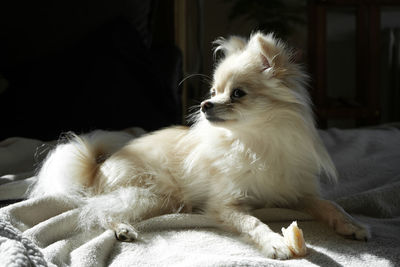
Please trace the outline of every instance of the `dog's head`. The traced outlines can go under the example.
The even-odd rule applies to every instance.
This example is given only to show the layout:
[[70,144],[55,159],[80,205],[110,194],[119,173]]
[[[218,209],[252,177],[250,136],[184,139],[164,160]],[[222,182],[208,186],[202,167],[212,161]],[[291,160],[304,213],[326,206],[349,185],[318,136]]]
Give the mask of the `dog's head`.
[[201,118],[205,119],[212,123],[222,126],[236,125],[241,126],[251,123],[259,123],[263,121],[270,120],[277,116],[279,110],[285,111],[301,107],[309,110],[309,99],[308,94],[304,87],[304,82],[307,77],[298,65],[292,62],[292,55],[283,43],[278,40],[271,34],[266,35],[259,32],[252,35],[248,41],[238,37],[232,37],[228,39],[219,39],[215,42],[217,46],[215,52],[223,52],[223,57],[218,63],[214,73],[212,86],[210,92],[210,98],[201,103]]

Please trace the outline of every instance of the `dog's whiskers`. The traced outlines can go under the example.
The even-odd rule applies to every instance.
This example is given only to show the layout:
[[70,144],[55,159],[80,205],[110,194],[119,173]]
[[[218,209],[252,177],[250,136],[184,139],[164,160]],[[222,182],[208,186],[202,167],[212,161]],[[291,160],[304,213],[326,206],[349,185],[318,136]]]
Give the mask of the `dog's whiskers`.
[[189,112],[196,111],[200,109],[201,105],[199,104],[200,105],[195,105],[188,108],[188,110]]
[[232,110],[237,113],[238,113],[241,118],[244,118],[244,116],[242,112],[240,110],[236,109],[233,108]]
[[182,85],[187,79],[191,79],[190,78],[199,76],[205,78],[205,80],[207,83],[211,83],[211,79],[212,80],[208,75],[202,74],[191,74],[181,80],[178,85],[178,87]]
[[200,105],[196,105],[191,107],[190,106],[189,111],[190,112],[186,117],[186,119],[188,123],[193,123],[197,122],[200,116]]

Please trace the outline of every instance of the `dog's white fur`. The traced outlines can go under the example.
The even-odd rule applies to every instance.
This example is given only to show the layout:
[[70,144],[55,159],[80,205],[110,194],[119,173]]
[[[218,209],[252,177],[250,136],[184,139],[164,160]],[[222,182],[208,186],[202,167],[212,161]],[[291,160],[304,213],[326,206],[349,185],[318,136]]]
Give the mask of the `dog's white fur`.
[[[135,222],[151,217],[167,213],[199,211],[219,222],[222,228],[240,233],[260,248],[266,257],[288,259],[292,254],[280,235],[275,233],[267,226],[248,213],[251,208],[267,206],[291,207],[307,211],[334,227],[338,233],[364,239],[369,238],[369,231],[333,203],[319,199],[319,175],[323,173],[336,180],[336,170],[318,135],[314,122],[308,94],[305,88],[306,76],[299,66],[292,62],[289,50],[271,34],[254,33],[248,41],[238,37],[217,40],[216,52],[221,51],[225,54],[216,67],[211,91],[213,96],[202,103],[201,108],[195,115],[195,124],[191,127],[172,127],[148,134],[123,145],[120,139],[113,140],[113,135],[101,132],[74,138],[68,143],[57,146],[44,163],[38,175],[38,182],[31,194],[32,198],[46,194],[58,194],[82,206],[81,227],[101,227],[115,229],[117,238],[129,241],[138,237],[134,227]],[[232,96],[239,87],[241,95]]]

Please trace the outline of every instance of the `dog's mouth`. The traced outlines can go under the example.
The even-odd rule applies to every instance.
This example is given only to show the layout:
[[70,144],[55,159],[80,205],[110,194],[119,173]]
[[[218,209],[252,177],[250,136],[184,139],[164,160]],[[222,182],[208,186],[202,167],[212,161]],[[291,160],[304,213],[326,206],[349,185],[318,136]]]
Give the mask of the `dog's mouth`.
[[209,121],[215,123],[222,122],[226,121],[225,120],[214,115],[212,115],[205,113],[205,118]]

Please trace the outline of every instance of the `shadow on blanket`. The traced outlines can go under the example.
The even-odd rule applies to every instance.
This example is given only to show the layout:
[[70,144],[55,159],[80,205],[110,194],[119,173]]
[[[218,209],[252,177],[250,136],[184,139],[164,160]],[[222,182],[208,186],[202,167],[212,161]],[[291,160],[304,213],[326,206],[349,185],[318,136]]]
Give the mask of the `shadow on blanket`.
[[[299,225],[303,230],[309,253],[306,257],[284,261],[276,261],[263,258],[254,247],[242,242],[239,237],[216,229],[215,223],[206,219],[200,215],[188,214],[173,214],[150,219],[137,226],[143,233],[139,241],[132,243],[123,243],[116,241],[113,231],[100,229],[86,232],[76,231],[77,207],[68,205],[60,199],[47,197],[34,200],[28,200],[6,206],[0,210],[0,265],[5,266],[9,263],[16,262],[38,266],[149,266],[157,265],[204,266],[230,266],[234,265],[257,266],[394,266],[400,264],[400,256],[398,252],[400,247],[400,130],[393,128],[345,130],[331,129],[320,133],[339,171],[340,177],[339,184],[333,187],[322,180],[322,190],[325,197],[336,201],[347,211],[371,227],[373,237],[368,243],[344,239],[322,224],[289,210],[272,211],[276,216],[270,216],[271,210],[264,209],[254,212],[268,222],[272,229],[279,232],[282,226],[287,227],[293,218],[299,219]],[[30,177],[34,160],[34,147],[42,143],[36,140],[16,139],[12,142],[0,142],[0,159],[6,159],[11,165],[4,166],[0,162],[0,196],[3,201],[21,198],[29,183],[35,179]]]

